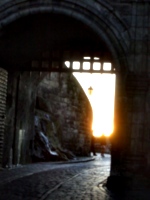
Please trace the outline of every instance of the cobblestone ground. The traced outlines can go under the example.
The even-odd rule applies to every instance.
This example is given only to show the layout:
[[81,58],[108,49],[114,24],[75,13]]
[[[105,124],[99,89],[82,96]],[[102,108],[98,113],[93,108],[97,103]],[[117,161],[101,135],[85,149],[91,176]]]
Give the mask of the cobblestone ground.
[[150,200],[150,191],[141,191],[138,187],[138,190],[130,192],[131,191],[126,191],[126,193],[120,195],[120,193],[114,195],[108,191],[102,186],[104,181],[109,176],[110,166],[110,156],[105,154],[105,158],[101,158],[100,155],[97,155],[95,160],[88,162],[84,162],[67,164],[53,163],[41,163],[23,166],[9,170],[0,170],[0,200]]
[[99,188],[99,183],[105,179],[107,176],[105,175],[109,173],[104,170],[107,168],[103,167],[102,166],[100,170],[96,169],[98,168],[89,169],[85,169],[81,170],[81,172],[67,181],[60,185],[60,188],[58,188],[47,196],[46,200],[55,199],[76,200],[74,199],[81,200],[95,200],[106,199],[110,199],[108,195]]
[[105,193],[99,189],[98,184],[105,179],[109,175],[110,165],[110,157],[108,156],[102,159],[98,155],[95,161],[70,164],[51,164],[43,165],[43,172],[42,169],[42,164],[38,165],[35,165],[35,172],[31,171],[31,170],[28,166],[21,168],[9,170],[8,177],[6,176],[5,172],[1,172],[0,175],[1,180],[0,183],[0,200],[45,200],[52,199],[56,200],[79,199],[101,199],[99,195],[105,196]]

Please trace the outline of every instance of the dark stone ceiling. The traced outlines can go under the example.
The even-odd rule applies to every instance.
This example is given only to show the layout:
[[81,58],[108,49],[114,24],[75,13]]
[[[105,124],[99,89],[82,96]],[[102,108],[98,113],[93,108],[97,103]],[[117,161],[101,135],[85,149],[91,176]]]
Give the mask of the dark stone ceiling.
[[87,51],[92,52],[99,51],[108,52],[108,51],[105,45],[95,33],[88,27],[84,24],[70,17],[64,15],[48,14],[39,14],[37,15],[31,15],[27,17],[21,18],[14,22],[3,28],[1,32],[0,43],[0,59],[4,66],[2,67],[8,68],[19,67],[24,66],[29,64],[32,60],[41,58],[43,52],[48,51],[53,51],[57,50],[61,51],[68,50]]

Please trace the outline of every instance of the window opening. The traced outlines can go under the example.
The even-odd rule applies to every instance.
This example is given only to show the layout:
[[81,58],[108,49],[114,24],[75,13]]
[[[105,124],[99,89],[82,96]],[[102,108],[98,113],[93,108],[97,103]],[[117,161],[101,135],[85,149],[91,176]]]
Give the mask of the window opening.
[[94,57],[94,60],[100,60],[100,58],[98,57]]
[[89,70],[91,65],[91,63],[89,62],[83,62],[83,69],[85,70]]
[[73,69],[77,69],[75,70],[80,69],[80,62],[78,61],[74,61],[73,64]]
[[65,64],[67,68],[70,68],[70,62],[69,61],[65,61]]
[[100,70],[101,68],[101,63],[99,62],[94,62],[93,65],[93,70]]
[[92,58],[90,57],[84,57],[85,60],[90,60]]
[[103,70],[110,71],[111,69],[111,63],[109,63],[105,62],[104,64],[103,62]]

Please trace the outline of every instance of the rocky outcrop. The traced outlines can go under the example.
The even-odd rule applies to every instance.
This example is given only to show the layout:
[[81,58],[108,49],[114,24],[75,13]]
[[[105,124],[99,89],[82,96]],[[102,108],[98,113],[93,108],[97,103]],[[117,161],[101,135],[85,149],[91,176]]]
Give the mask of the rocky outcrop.
[[64,160],[72,159],[76,156],[88,156],[90,152],[90,129],[92,114],[91,108],[89,103],[81,87],[74,77],[67,74],[59,75],[59,73],[52,73],[50,77],[48,76],[45,77],[39,86],[37,93],[36,103],[35,118],[35,133],[33,145],[32,157],[33,161]]
[[75,155],[73,153],[66,149],[63,149],[60,142],[59,137],[57,137],[57,127],[56,127],[54,122],[50,116],[49,114],[43,112],[37,111],[36,110],[35,123],[35,129],[34,142],[32,154],[32,158],[33,162],[46,161],[53,161],[74,159],[75,157]]

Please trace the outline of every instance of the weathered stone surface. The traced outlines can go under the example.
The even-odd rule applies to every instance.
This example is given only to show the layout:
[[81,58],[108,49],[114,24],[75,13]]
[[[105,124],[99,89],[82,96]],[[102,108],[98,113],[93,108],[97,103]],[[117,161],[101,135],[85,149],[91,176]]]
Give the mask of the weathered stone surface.
[[[40,72],[41,68],[46,69],[48,64],[57,67],[58,63],[62,61],[62,56],[59,60],[47,61],[50,55],[42,52],[47,52],[51,51],[55,54],[55,58],[58,58],[57,51],[75,50],[87,53],[100,52],[101,59],[111,60],[117,74],[116,88],[115,117],[115,128],[112,140],[112,156],[111,171],[110,175],[123,176],[141,174],[144,178],[149,174],[150,164],[150,108],[150,95],[149,86],[150,69],[149,65],[150,61],[150,40],[149,36],[150,22],[150,7],[149,0],[116,0],[112,1],[94,0],[85,1],[67,0],[50,0],[44,1],[38,0],[32,1],[8,0],[0,1],[0,53],[1,67],[9,71],[8,86],[8,94],[6,110],[6,127],[4,147],[4,166],[6,166],[13,157],[14,164],[31,162],[30,157],[30,150],[33,150],[33,141],[34,131],[33,124],[36,93],[36,89],[39,83],[42,79],[43,73]],[[79,146],[77,152],[87,149],[85,135],[84,124],[80,122],[87,117],[84,111],[78,106],[78,102],[84,105],[82,96],[75,92],[73,85],[69,81],[64,84],[58,80],[56,88],[56,82],[50,82],[50,87],[45,81],[46,86],[42,86],[39,90],[37,96],[50,100],[50,107],[45,107],[40,103],[46,112],[49,110],[61,125],[63,135],[62,140],[66,147],[71,150]],[[36,78],[30,73],[20,73],[21,77],[18,76],[18,72],[14,72],[15,70],[22,71],[31,69],[31,65],[34,66],[34,70],[38,69]],[[18,152],[18,145],[22,147],[22,151]],[[145,162],[145,168],[139,172],[143,165]],[[3,78],[0,83],[3,90]],[[5,111],[5,106],[1,106],[1,110]],[[146,79],[142,78],[141,74],[146,75]],[[72,55],[68,55],[70,59],[73,59]],[[129,72],[133,72],[130,78]],[[80,112],[80,116],[74,114]],[[130,166],[134,167],[130,172]],[[82,142],[78,143],[80,137]],[[85,122],[89,124],[89,119]],[[37,63],[31,61],[38,61]]]
[[[83,91],[79,85],[74,77],[69,78],[69,76],[64,74],[59,77],[57,73],[52,73],[50,79],[48,75],[42,80],[38,88],[36,103],[37,114],[41,119],[41,127],[44,132],[49,138],[49,140],[53,148],[60,153],[60,150],[66,154],[69,158],[73,156],[68,154],[70,149],[75,155],[86,156],[90,154],[90,129],[91,131],[90,123],[92,116],[91,108],[89,103]],[[44,111],[42,117],[42,113],[37,111]],[[43,117],[47,115],[49,119]],[[43,127],[45,122],[45,129]],[[58,84],[60,80],[61,84]]]
[[66,160],[75,158],[75,155],[71,152],[69,150],[65,149],[62,148],[59,136],[57,132],[56,133],[57,128],[54,121],[51,118],[49,114],[42,112],[44,113],[39,113],[37,110],[35,118],[35,131],[33,143],[33,148],[31,154],[32,160],[33,162],[46,161]]

